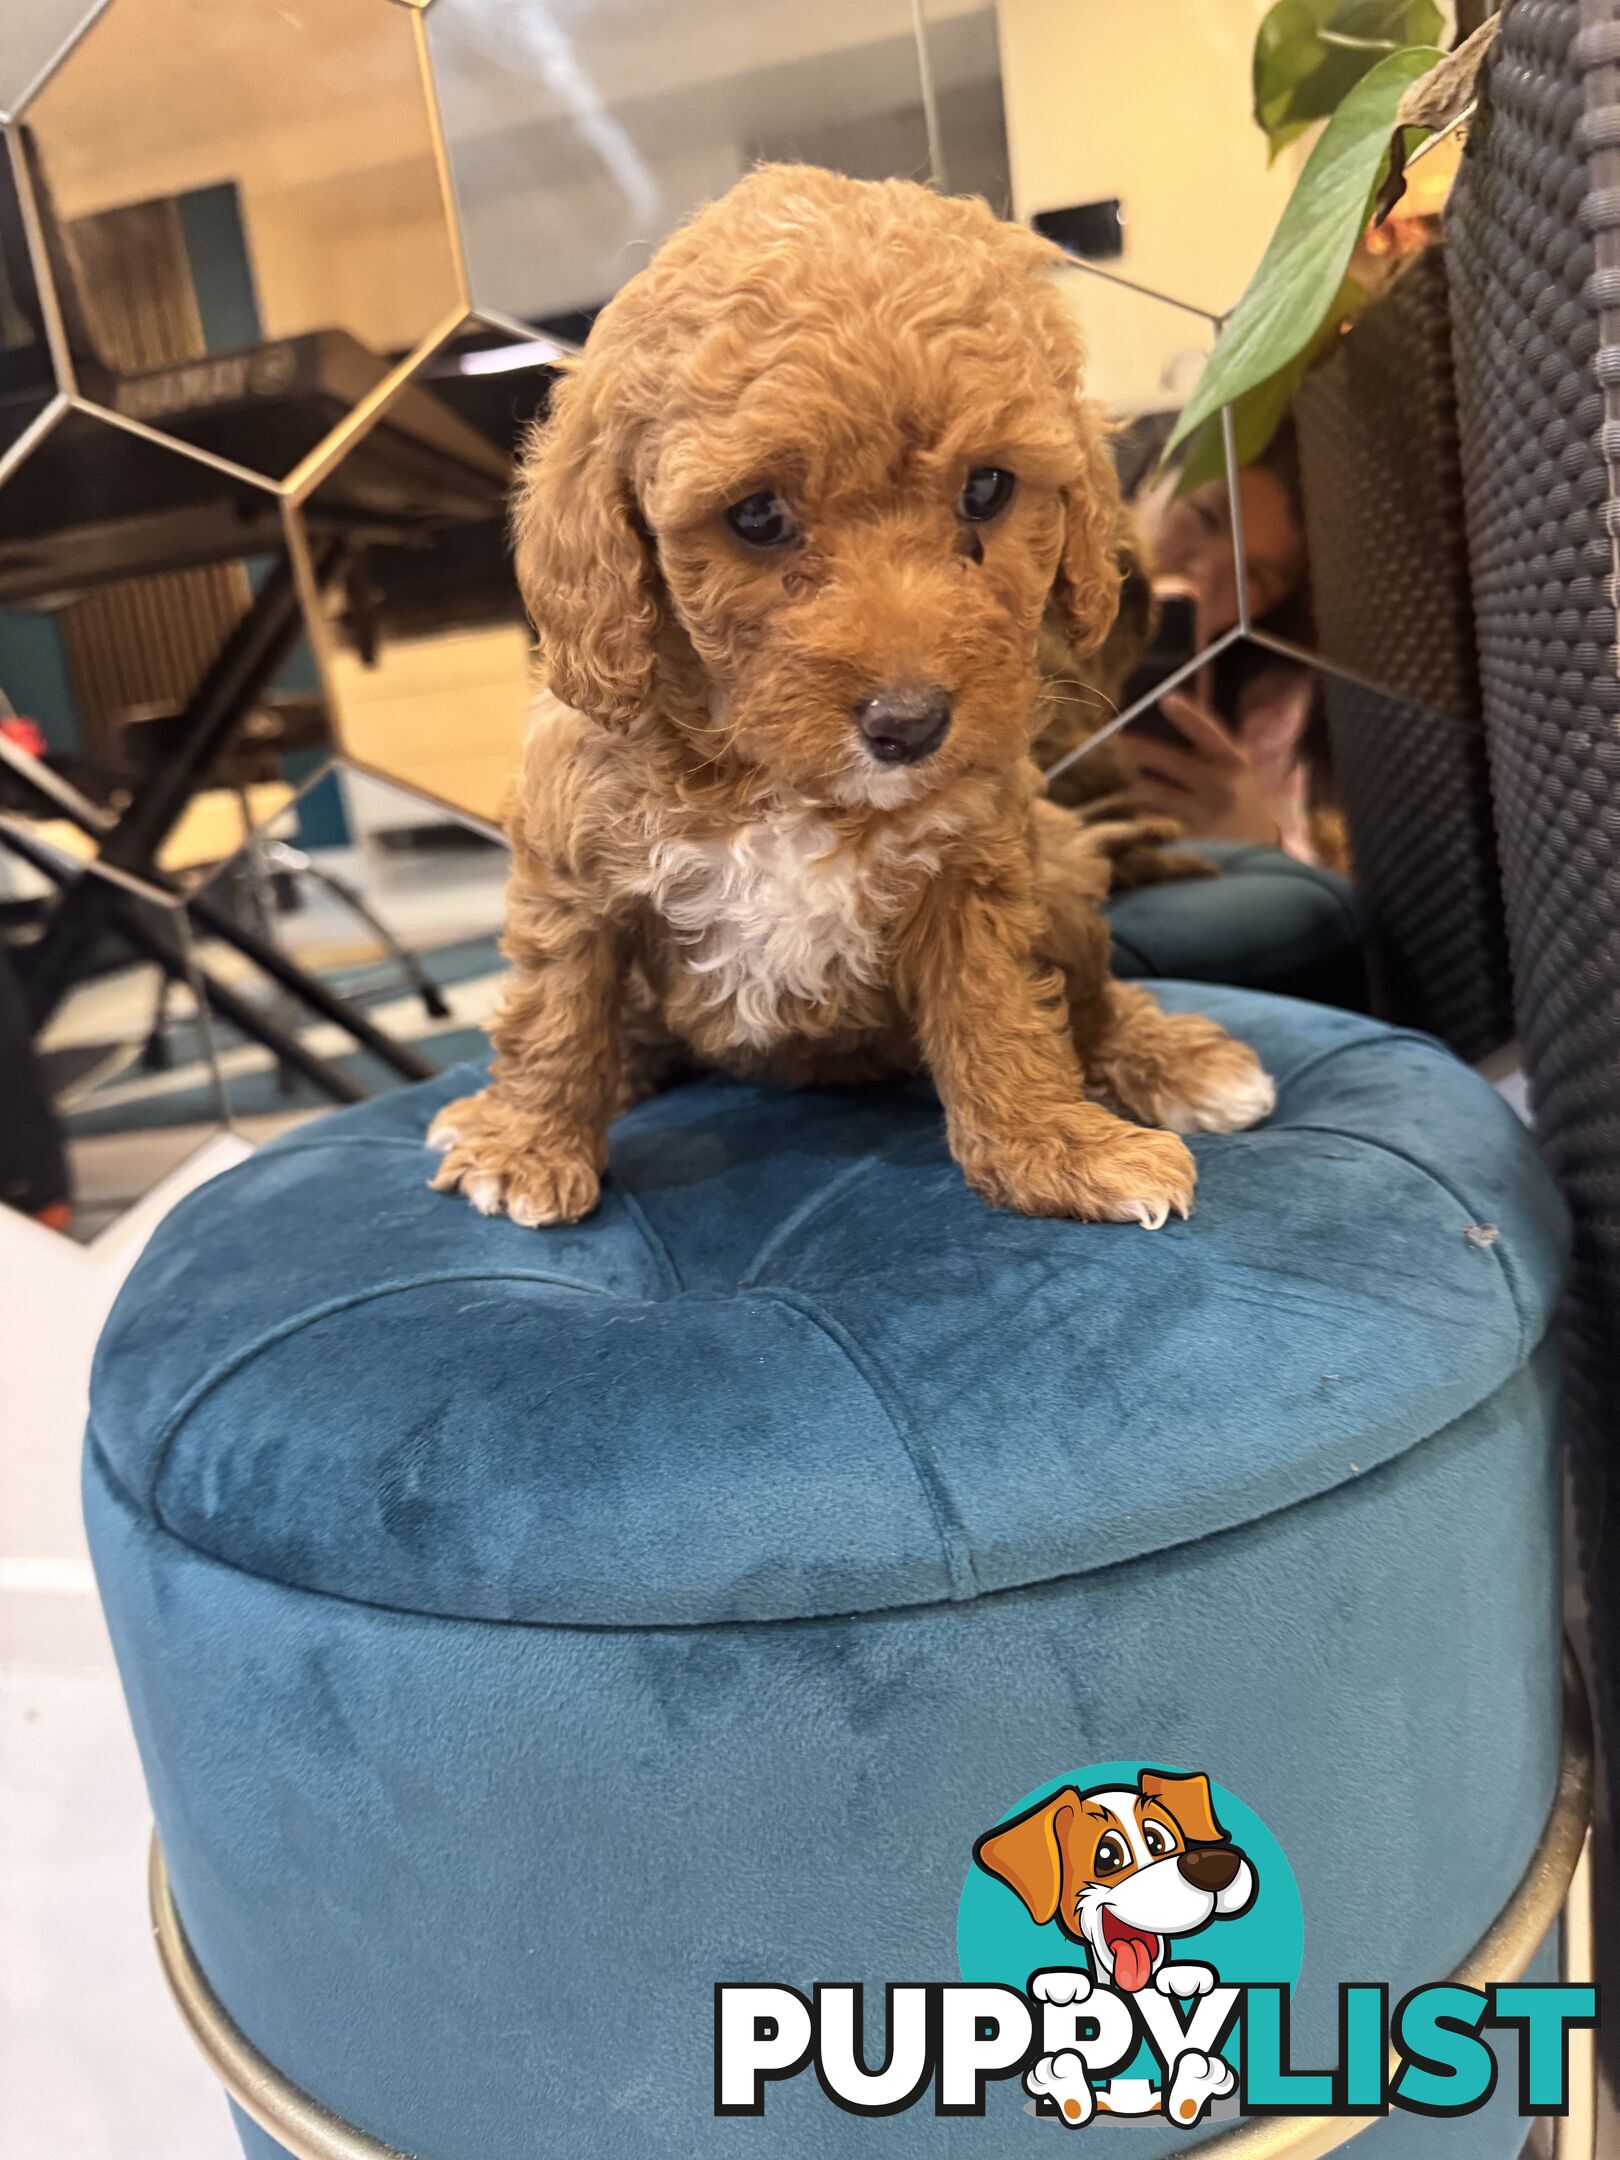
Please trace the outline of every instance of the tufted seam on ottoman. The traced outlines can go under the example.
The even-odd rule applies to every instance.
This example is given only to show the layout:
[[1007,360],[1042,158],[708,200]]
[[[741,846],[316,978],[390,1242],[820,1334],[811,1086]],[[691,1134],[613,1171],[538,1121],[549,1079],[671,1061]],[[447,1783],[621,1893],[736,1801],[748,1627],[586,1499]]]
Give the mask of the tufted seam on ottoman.
[[[1305,1132],[1360,1146],[1395,1159],[1418,1171],[1456,1204],[1469,1223],[1478,1221],[1471,1204],[1465,1195],[1430,1165],[1411,1153],[1386,1141],[1363,1134],[1345,1132],[1342,1128],[1292,1121],[1284,1130],[1293,1133]],[[1500,1236],[1494,1242],[1480,1248],[1484,1256],[1494,1262],[1501,1276],[1518,1324],[1517,1364],[1522,1365],[1539,1343],[1530,1340],[1530,1325],[1516,1260],[1511,1259]]]
[[[695,1620],[613,1621],[496,1616],[397,1604],[270,1574],[215,1551],[155,1516],[127,1486],[91,1421],[87,1433],[86,1460],[93,1458],[114,1497],[149,1534],[165,1537],[203,1565],[286,1594],[413,1623],[469,1629],[519,1629],[566,1636],[696,1636],[715,1632],[814,1629],[839,1624],[886,1621],[898,1615],[945,1610],[958,1603],[997,1604],[1083,1581],[1096,1584],[1115,1573],[1169,1561],[1203,1547],[1250,1536],[1287,1517],[1400,1474],[1416,1449],[1443,1442],[1477,1415],[1487,1395],[1425,1432],[1406,1450],[1334,1484],[1301,1493],[1250,1515],[1149,1550],[1124,1554],[1097,1567],[973,1589],[969,1597],[861,1607],[838,1613],[817,1612],[756,1617],[717,1615]],[[1545,1344],[1535,1354],[1542,1359],[1549,1354]],[[819,1327],[815,1314],[802,1315]]]
[[885,1148],[870,1151],[851,1162],[805,1197],[788,1215],[771,1230],[749,1258],[740,1276],[740,1285],[755,1285],[762,1269],[777,1258],[789,1241],[844,1191],[890,1154],[891,1150]]
[[626,1187],[613,1179],[610,1165],[607,1175],[607,1186],[623,1206],[626,1216],[638,1234],[651,1260],[662,1276],[666,1293],[671,1296],[683,1293],[687,1287],[672,1253],[649,1221],[636,1195]]
[[[295,1155],[305,1155],[323,1150],[370,1148],[401,1151],[433,1158],[422,1140],[405,1135],[355,1134],[341,1131],[334,1133],[318,1132],[306,1140],[295,1134],[285,1143],[259,1150],[249,1161],[233,1167],[239,1171],[261,1156],[282,1160]],[[627,1216],[640,1237],[650,1259],[663,1277],[666,1294],[677,1295],[687,1288],[671,1253],[652,1227],[634,1193],[612,1179],[609,1172],[611,1190],[624,1207]]]
[[956,1600],[967,1601],[980,1595],[968,1534],[950,1488],[931,1449],[919,1435],[895,1389],[875,1357],[807,1294],[784,1285],[757,1285],[755,1293],[793,1311],[834,1345],[876,1400],[911,1463],[932,1518]]
[[1284,1075],[1274,1075],[1280,1093],[1347,1054],[1376,1047],[1380,1049],[1392,1043],[1404,1043],[1437,1055],[1450,1065],[1460,1063],[1454,1053],[1433,1037],[1417,1030],[1396,1030],[1377,1022],[1368,1022],[1366,1032],[1314,1052],[1302,1063]]
[[480,1283],[502,1281],[535,1282],[595,1298],[613,1300],[616,1294],[599,1286],[539,1270],[500,1269],[460,1269],[400,1280],[328,1300],[281,1321],[214,1366],[188,1388],[160,1426],[154,1443],[145,1503],[153,1519],[172,1535],[157,1498],[172,1446],[189,1417],[211,1393],[269,1349],[332,1316],[392,1297],[456,1282]]

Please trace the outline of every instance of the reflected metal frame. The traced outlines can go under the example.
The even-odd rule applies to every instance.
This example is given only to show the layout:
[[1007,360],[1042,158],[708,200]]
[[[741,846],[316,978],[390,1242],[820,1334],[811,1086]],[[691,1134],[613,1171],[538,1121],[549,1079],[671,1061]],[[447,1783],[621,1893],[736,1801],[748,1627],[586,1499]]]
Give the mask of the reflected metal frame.
[[[1305,665],[1324,677],[1388,699],[1395,693],[1325,655],[1305,648],[1258,627],[1253,620],[1244,568],[1246,553],[1234,403],[1220,408],[1222,448],[1239,620],[1153,689],[1137,699],[1086,740],[1043,769],[1043,778],[1050,783],[1153,708],[1166,692],[1179,687],[1237,643],[1246,642]],[[1124,288],[1167,307],[1204,318],[1221,335],[1230,323],[1236,308],[1219,315],[1072,255],[1069,266],[1085,275]],[[1478,106],[1472,102],[1405,156],[1406,170],[1468,130]],[[1616,537],[1617,562],[1620,558],[1620,537]]]
[[428,147],[451,264],[454,301],[416,343],[286,476],[263,474],[83,397],[79,391],[56,284],[20,132],[33,107],[107,14],[127,0],[96,0],[85,19],[7,113],[0,114],[17,183],[33,273],[38,288],[59,389],[69,404],[94,418],[129,430],[177,454],[299,504],[384,415],[393,401],[474,315],[462,230],[430,47],[418,0],[401,0],[408,15]]

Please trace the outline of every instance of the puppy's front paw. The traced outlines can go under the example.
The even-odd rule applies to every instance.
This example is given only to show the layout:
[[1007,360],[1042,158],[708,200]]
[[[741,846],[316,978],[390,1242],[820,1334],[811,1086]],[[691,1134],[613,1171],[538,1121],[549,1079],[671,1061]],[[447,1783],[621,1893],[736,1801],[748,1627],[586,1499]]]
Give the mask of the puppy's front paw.
[[1154,1977],[1153,1984],[1157,1991],[1167,1997],[1189,2000],[1210,1993],[1216,1983],[1216,1976],[1212,1968],[1203,1964],[1185,1963],[1164,1965]]
[[1185,1144],[1172,1134],[1131,1125],[1089,1105],[1078,1105],[1016,1134],[1005,1135],[994,1148],[974,1149],[964,1157],[964,1170],[971,1183],[991,1201],[1016,1212],[1088,1221],[1133,1222],[1149,1229],[1161,1228],[1172,1212],[1186,1218],[1191,1208],[1197,1168]]
[[1035,1973],[1031,1983],[1031,1992],[1037,2000],[1060,2006],[1079,2006],[1088,1999],[1092,1991],[1092,1980],[1089,1973],[1079,1968],[1054,1968]]
[[1269,1116],[1276,1103],[1276,1087],[1250,1047],[1227,1037],[1218,1044],[1207,1047],[1183,1068],[1172,1070],[1167,1082],[1169,1092],[1162,1106],[1161,1121],[1172,1132],[1235,1132],[1249,1129]]
[[446,1105],[429,1128],[426,1143],[444,1156],[430,1182],[435,1190],[461,1193],[483,1215],[504,1213],[522,1227],[537,1227],[575,1222],[589,1215],[599,1202],[599,1167],[586,1143],[535,1124],[491,1089]]
[[1210,1020],[1195,1014],[1164,1015],[1154,1012],[1149,1024],[1136,1026],[1110,1045],[1101,1076],[1108,1091],[1129,1114],[1177,1133],[1228,1133],[1247,1129],[1263,1121],[1275,1107],[1276,1088],[1254,1051]]
[[1177,2059],[1171,2084],[1164,2105],[1166,2115],[1182,2127],[1189,2127],[1197,2122],[1212,2100],[1224,2097],[1234,2089],[1236,2081],[1233,2069],[1223,2058],[1194,2050],[1183,2054]]
[[1025,2088],[1033,2097],[1050,2099],[1056,2106],[1060,2118],[1068,2127],[1078,2129],[1090,2121],[1095,2111],[1095,2101],[1083,2058],[1072,2049],[1039,2058],[1025,2074]]

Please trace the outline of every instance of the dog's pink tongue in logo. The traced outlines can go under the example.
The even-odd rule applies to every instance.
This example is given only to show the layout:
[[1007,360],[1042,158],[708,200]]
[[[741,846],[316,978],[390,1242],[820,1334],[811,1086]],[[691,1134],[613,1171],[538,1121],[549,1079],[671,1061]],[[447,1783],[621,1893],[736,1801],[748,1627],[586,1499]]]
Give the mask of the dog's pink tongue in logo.
[[1102,1917],[1104,1939],[1114,1959],[1113,1985],[1126,1992],[1137,1992],[1148,1984],[1159,1945],[1158,1936],[1130,1927],[1105,1908]]

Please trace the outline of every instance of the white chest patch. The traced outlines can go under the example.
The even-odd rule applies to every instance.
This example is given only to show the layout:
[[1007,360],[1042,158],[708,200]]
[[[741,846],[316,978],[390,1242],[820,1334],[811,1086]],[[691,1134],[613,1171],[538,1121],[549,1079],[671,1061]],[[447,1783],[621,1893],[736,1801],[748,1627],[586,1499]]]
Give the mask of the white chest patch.
[[[737,1043],[761,1046],[781,1034],[783,1000],[820,1001],[840,980],[871,984],[882,976],[888,930],[903,897],[903,881],[893,876],[894,854],[879,863],[840,841],[834,828],[814,812],[794,812],[709,839],[659,841],[651,851],[647,893],[684,948],[685,966],[711,985],[710,1003],[731,1008]],[[903,859],[923,869],[923,852],[907,847]]]

